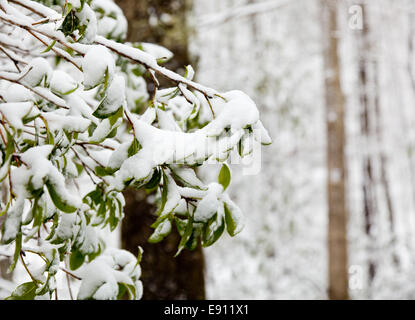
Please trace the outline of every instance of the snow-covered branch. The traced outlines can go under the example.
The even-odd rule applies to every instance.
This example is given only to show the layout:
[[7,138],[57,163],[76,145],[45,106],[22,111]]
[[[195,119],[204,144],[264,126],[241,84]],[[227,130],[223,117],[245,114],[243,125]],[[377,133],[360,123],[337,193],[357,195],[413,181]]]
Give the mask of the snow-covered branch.
[[[11,295],[10,299],[43,297],[50,298],[56,289],[55,274],[63,270],[63,263],[68,263],[70,271],[81,282],[78,299],[115,299],[127,291],[131,299],[141,298],[139,259],[122,250],[106,248],[96,229],[108,227],[112,232],[122,219],[124,203],[123,190],[131,186],[144,189],[155,194],[159,207],[150,242],[161,242],[175,226],[182,238],[176,254],[185,249],[193,249],[199,240],[205,246],[211,246],[226,229],[232,237],[242,230],[243,224],[241,211],[225,192],[232,178],[226,162],[232,151],[243,157],[253,153],[254,145],[269,144],[271,140],[261,122],[256,105],[245,93],[236,90],[222,93],[193,81],[194,70],[186,65],[186,74],[182,76],[160,65],[160,57],[170,56],[170,52],[156,45],[121,42],[127,30],[122,13],[111,0],[62,0],[52,9],[40,1],[23,0],[0,0],[0,28],[5,31],[0,35],[0,119],[0,182],[7,182],[8,187],[1,190],[0,210],[6,217],[1,234],[1,244],[7,247],[14,246],[12,270],[20,260],[32,281],[20,285]],[[196,175],[195,168],[208,162],[223,163],[217,182],[203,183]],[[41,270],[32,270],[22,254],[27,251],[36,254],[45,262]],[[171,80],[173,86],[169,88],[160,87],[157,75]],[[150,99],[146,86],[148,77],[156,89]],[[105,17],[105,26],[99,22]]]

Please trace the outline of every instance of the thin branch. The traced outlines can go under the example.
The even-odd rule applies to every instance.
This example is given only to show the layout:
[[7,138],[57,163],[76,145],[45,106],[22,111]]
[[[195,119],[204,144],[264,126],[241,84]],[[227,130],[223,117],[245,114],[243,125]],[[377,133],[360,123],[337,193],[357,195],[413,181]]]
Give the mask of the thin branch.
[[74,278],[74,279],[81,280],[83,279],[75,275],[69,271],[62,267],[60,267],[60,270],[64,271],[66,274]]
[[206,96],[211,98],[217,94],[216,90],[201,85],[157,64],[157,61],[151,55],[144,52],[139,49],[130,47],[105,38],[101,36],[96,36],[95,43],[102,45],[106,47],[118,55],[126,58],[132,61],[143,65],[146,69],[150,69],[177,84],[182,83],[195,90],[200,92]]
[[[60,56],[67,61],[74,65],[78,70],[82,71],[82,69],[70,56],[70,55],[65,52],[60,50],[60,49],[54,47],[53,44],[49,44],[44,41],[39,37],[32,32],[33,31],[27,28],[23,28],[26,30],[34,37],[38,40],[44,45],[48,48],[51,47],[51,50],[57,54],[59,56]],[[1,20],[1,16],[0,18]]]
[[84,145],[80,145],[81,148],[82,146],[82,148],[88,156],[89,157],[98,165],[102,167],[105,167],[105,165],[104,165],[98,161],[98,160],[93,157],[92,156],[89,152],[86,146]]
[[[177,84],[182,83],[195,90],[200,92],[207,97],[211,98],[218,94],[214,89],[206,87],[200,84],[186,78],[168,69],[159,65],[153,56],[139,49],[130,47],[105,38],[101,36],[96,36],[94,43],[104,46],[118,55],[126,58],[132,61],[143,65],[146,69],[150,69]],[[57,41],[57,42],[66,47],[83,56],[86,53],[81,50],[79,46],[70,45],[60,37],[57,35],[49,34],[43,31],[37,29],[32,26],[20,24],[9,19],[3,15],[0,15],[0,19],[4,20],[11,24],[18,26],[26,30],[30,30],[38,33]],[[12,2],[20,5],[24,4],[24,1],[18,0],[9,0]],[[38,10],[31,10],[42,17],[46,18],[46,16]],[[50,9],[38,3],[37,6],[47,9]]]
[[18,61],[16,60],[12,57],[11,56],[1,45],[0,47],[0,51],[2,51],[13,63],[18,71],[18,72],[22,72],[21,71],[18,65]]
[[26,271],[29,275],[33,282],[35,283],[39,282],[38,280],[34,278],[27,266],[24,260],[23,256],[23,252],[21,250],[20,254],[20,258],[24,267]]
[[92,143],[88,142],[77,142],[74,144],[79,145],[87,145],[94,146],[107,149],[111,150],[115,150],[115,148],[113,148],[113,147],[101,144]]
[[[63,101],[56,101],[57,99],[53,100],[52,99],[47,97],[44,93],[41,92],[41,88],[40,87],[36,87],[34,88],[25,84],[19,80],[22,77],[17,77],[13,74],[12,73],[0,72],[0,79],[19,84],[23,86],[37,95],[43,99],[55,105],[60,108],[69,109],[66,105],[64,100],[60,99],[58,100],[62,100]],[[53,96],[57,98],[59,97]]]

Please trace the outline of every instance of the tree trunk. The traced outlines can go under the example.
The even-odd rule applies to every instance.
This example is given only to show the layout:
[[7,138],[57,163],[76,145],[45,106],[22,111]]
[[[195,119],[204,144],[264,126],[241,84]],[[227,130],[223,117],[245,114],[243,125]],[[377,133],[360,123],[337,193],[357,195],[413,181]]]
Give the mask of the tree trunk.
[[141,279],[144,286],[143,300],[201,300],[205,299],[204,267],[204,260],[203,253],[200,246],[194,251],[183,250],[179,257],[173,258],[176,252],[180,241],[180,237],[176,231],[172,232],[169,236],[160,243],[156,244],[149,244],[147,240],[154,230],[149,226],[154,222],[155,218],[154,213],[156,208],[147,201],[145,191],[132,189],[128,189],[124,194],[126,200],[125,215],[122,226],[122,247],[136,254],[138,250],[137,247],[140,246],[144,249],[143,257],[141,262],[142,274]]
[[[124,194],[126,200],[125,217],[122,223],[121,240],[122,247],[134,253],[138,251],[138,245],[143,248],[144,252],[141,264],[144,289],[143,300],[168,299],[172,300],[185,299],[205,299],[204,264],[204,257],[200,244],[194,252],[185,250],[176,258],[174,258],[180,239],[176,230],[160,243],[156,244],[149,244],[147,240],[154,230],[150,226],[155,220],[155,207],[147,202],[146,192],[129,189]],[[186,12],[188,12],[189,0],[151,0],[147,1],[127,0],[115,0],[126,16],[129,25],[128,32],[128,41],[135,42],[152,42],[164,46],[175,54],[173,59],[165,66],[177,72],[184,72],[184,66],[191,63],[189,56],[187,43],[188,35],[188,29],[186,25]],[[164,79],[160,79],[161,85],[170,85]]]
[[[178,72],[184,71],[184,66],[192,62],[189,55],[188,44],[190,29],[187,24],[187,15],[190,11],[191,5],[191,0],[148,0],[144,1],[138,0],[115,0],[122,10],[128,21],[128,29],[127,40],[133,42],[151,42],[165,47],[174,53],[173,59],[164,65],[169,69]],[[160,81],[165,80],[160,78]]]
[[345,129],[344,114],[345,103],[340,81],[340,65],[338,53],[338,33],[337,10],[338,2],[331,0],[321,0],[322,5],[324,40],[324,48],[323,53],[327,133],[327,187],[328,209],[328,243],[329,283],[328,294],[330,299],[348,299],[348,265],[347,242],[347,230],[346,181],[347,171],[345,157]]
[[363,195],[363,207],[365,228],[365,232],[368,239],[368,286],[370,288],[376,273],[376,264],[373,257],[375,250],[374,246],[375,242],[375,237],[373,233],[374,221],[377,210],[376,190],[373,160],[374,128],[372,116],[373,112],[371,105],[369,79],[371,62],[369,58],[371,52],[371,48],[368,28],[369,28],[366,11],[366,7],[362,4],[363,31],[358,35],[359,65],[359,90],[361,111],[360,114],[360,120],[361,134],[364,142],[363,149],[362,169],[363,183],[362,187]]

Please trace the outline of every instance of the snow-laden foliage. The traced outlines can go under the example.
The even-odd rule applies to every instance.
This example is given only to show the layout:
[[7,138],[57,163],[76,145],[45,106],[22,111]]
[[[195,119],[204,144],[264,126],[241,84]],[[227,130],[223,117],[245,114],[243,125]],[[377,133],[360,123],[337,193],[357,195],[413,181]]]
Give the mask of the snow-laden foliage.
[[[5,215],[1,233],[1,250],[13,256],[12,270],[20,260],[32,281],[21,284],[11,295],[9,299],[51,298],[56,288],[56,273],[64,272],[81,282],[77,298],[82,299],[118,299],[128,292],[131,299],[141,298],[141,289],[139,260],[126,251],[106,247],[98,235],[99,228],[115,229],[123,217],[124,200],[122,192],[128,185],[156,193],[159,208],[150,242],[160,242],[176,227],[182,238],[177,253],[186,248],[193,249],[200,240],[204,246],[211,246],[226,229],[232,237],[243,229],[242,212],[225,192],[231,178],[228,166],[224,163],[217,182],[204,183],[196,175],[195,168],[208,161],[225,162],[232,150],[237,149],[243,155],[251,153],[254,143],[270,144],[270,139],[260,120],[255,103],[240,90],[221,93],[192,81],[195,71],[188,65],[184,77],[159,65],[173,56],[169,51],[156,45],[141,43],[123,43],[128,25],[120,9],[110,0],[39,0],[0,0],[0,95],[0,147],[1,215]],[[43,261],[43,266],[35,271],[24,262],[27,254],[38,255]],[[172,80],[173,88],[159,88],[158,75]],[[152,95],[147,94],[147,82],[153,86]],[[252,135],[255,130],[261,134]]]

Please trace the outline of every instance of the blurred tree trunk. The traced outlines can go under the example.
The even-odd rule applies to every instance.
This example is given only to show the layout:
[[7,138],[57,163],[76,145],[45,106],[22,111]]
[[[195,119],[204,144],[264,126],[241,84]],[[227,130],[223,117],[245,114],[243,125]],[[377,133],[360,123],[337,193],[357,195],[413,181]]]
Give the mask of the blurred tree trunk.
[[[407,44],[408,46],[408,51],[407,70],[413,94],[415,98],[415,75],[414,56],[415,46],[414,42],[415,32],[415,14],[412,10],[408,14],[408,21],[409,25],[408,40]],[[409,166],[411,180],[412,194],[414,205],[415,203],[415,166],[413,156],[414,152],[414,148],[413,144],[409,141],[407,148],[407,154]],[[409,136],[408,132],[409,132],[408,128],[407,119],[403,118],[404,130],[407,136]]]
[[187,15],[190,11],[191,7],[191,0],[148,0],[144,1],[138,0],[115,0],[122,10],[128,21],[128,29],[127,40],[133,42],[149,42],[161,45],[165,47],[174,53],[173,59],[165,64],[166,67],[177,72],[184,72],[184,66],[195,61],[191,61],[188,48],[188,41],[190,34],[190,29],[187,24]]
[[363,207],[365,232],[368,239],[368,286],[370,288],[376,273],[376,264],[374,260],[375,246],[375,236],[373,230],[375,217],[377,209],[375,178],[373,156],[374,143],[373,126],[373,109],[371,109],[371,92],[368,91],[372,89],[369,85],[371,58],[371,48],[369,36],[367,16],[365,4],[362,7],[363,29],[359,34],[358,39],[359,61],[359,86],[360,104],[361,108],[360,113],[360,122],[361,132],[364,143],[363,151],[362,168],[363,183],[362,187],[363,195]]
[[[414,59],[415,45],[414,41],[415,33],[415,14],[413,11],[415,8],[414,6],[408,13],[408,30],[409,28],[407,45],[408,49],[407,68],[408,75],[410,82],[412,90],[413,97],[415,97],[415,70]],[[408,139],[406,145],[406,153],[409,167],[409,171],[412,191],[412,198],[415,208],[415,169],[414,156],[415,146],[412,139]],[[410,137],[409,130],[408,120],[405,115],[401,116],[401,121],[403,126],[403,130],[406,137]],[[407,244],[408,248],[412,251],[414,247],[413,241],[407,241],[410,243]]]
[[[394,202],[392,197],[390,185],[388,177],[388,158],[387,153],[384,148],[384,141],[383,136],[384,132],[384,128],[382,124],[382,112],[380,102],[380,96],[381,94],[379,84],[379,64],[376,56],[374,56],[373,64],[373,78],[374,98],[375,120],[376,124],[375,133],[377,139],[380,176],[380,180],[384,194],[389,221],[389,224],[391,236],[392,258],[395,266],[399,267],[400,261],[398,253],[396,249],[396,243],[397,237],[396,230]],[[413,177],[413,171],[410,165],[410,176]],[[368,25],[369,31],[370,33],[370,28]]]
[[[369,240],[368,251],[368,284],[369,290],[376,275],[377,263],[377,238],[374,230],[376,217],[379,213],[379,206],[381,197],[378,198],[376,192],[378,182],[383,193],[390,228],[392,256],[395,266],[399,265],[398,255],[395,251],[396,234],[395,233],[395,214],[390,189],[387,171],[387,157],[383,147],[383,132],[382,119],[380,104],[379,77],[378,64],[376,53],[376,48],[373,44],[373,34],[372,34],[366,5],[362,4],[363,29],[358,35],[359,65],[359,82],[361,113],[361,133],[364,140],[363,153],[363,203],[365,222],[365,232]],[[378,171],[375,170],[375,163],[378,163]]]
[[408,42],[408,57],[407,68],[411,86],[412,90],[415,94],[415,67],[413,61],[414,50],[415,46],[414,44],[415,26],[415,13],[411,10],[408,14],[409,31]]
[[[141,264],[144,289],[143,299],[147,300],[164,299],[205,299],[204,264],[204,257],[200,244],[195,251],[184,250],[178,257],[174,258],[180,239],[179,235],[175,231],[160,243],[156,244],[150,244],[146,241],[154,230],[149,226],[154,222],[156,208],[147,202],[146,192],[129,189],[124,193],[126,200],[125,217],[122,223],[121,239],[122,247],[137,254],[137,247],[141,246],[144,250],[143,258]],[[191,63],[188,51],[188,28],[186,24],[186,15],[189,10],[189,0],[150,0],[146,1],[130,0],[115,0],[124,12],[129,24],[127,40],[133,42],[151,42],[161,45],[175,53],[173,58],[165,66],[182,74],[185,66]],[[168,85],[160,79],[161,85]]]
[[397,268],[400,264],[399,256],[396,248],[396,243],[397,237],[395,225],[395,212],[390,187],[388,176],[388,159],[387,154],[383,148],[384,144],[383,139],[383,133],[384,131],[382,123],[382,114],[380,106],[379,76],[378,65],[377,61],[374,61],[374,101],[376,125],[376,134],[379,151],[378,153],[380,169],[380,180],[385,198],[386,204],[386,208],[388,213],[390,232],[391,236],[392,258],[394,263]]
[[345,107],[344,98],[340,81],[340,65],[338,51],[338,32],[337,11],[338,1],[330,0],[321,0],[323,18],[323,22],[324,48],[323,53],[327,134],[327,187],[328,209],[328,230],[329,282],[328,295],[330,299],[348,299],[348,265],[347,242],[347,218],[346,195],[345,185],[346,185],[347,170],[345,158],[345,123],[344,119]]

